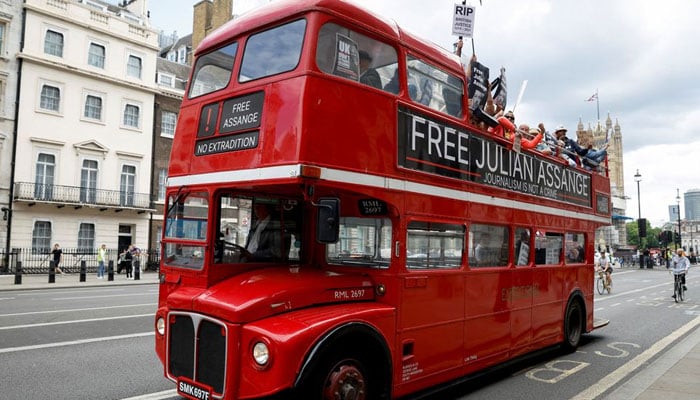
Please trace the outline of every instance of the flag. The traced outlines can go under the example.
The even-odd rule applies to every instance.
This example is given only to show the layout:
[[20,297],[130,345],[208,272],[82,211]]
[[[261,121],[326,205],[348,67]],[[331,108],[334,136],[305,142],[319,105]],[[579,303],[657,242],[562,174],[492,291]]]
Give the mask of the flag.
[[598,98],[598,94],[597,92],[595,93],[586,100],[587,102],[596,101]]

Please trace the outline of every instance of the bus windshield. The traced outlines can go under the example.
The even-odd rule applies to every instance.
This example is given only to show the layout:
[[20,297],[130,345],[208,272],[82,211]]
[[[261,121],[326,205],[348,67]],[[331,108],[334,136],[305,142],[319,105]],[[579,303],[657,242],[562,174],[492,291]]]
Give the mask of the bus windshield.
[[245,196],[226,193],[218,197],[216,213],[216,235],[214,249],[214,264],[221,264],[260,262],[275,263],[298,262],[300,258],[301,234],[301,201],[295,199],[271,197]]

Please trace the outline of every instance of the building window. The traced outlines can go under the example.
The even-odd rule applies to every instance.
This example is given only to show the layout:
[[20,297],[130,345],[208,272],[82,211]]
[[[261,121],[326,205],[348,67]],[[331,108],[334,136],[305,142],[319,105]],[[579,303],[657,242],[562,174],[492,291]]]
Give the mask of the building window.
[[158,84],[163,86],[174,87],[174,79],[172,75],[164,74],[159,72],[158,75]]
[[126,104],[124,111],[123,121],[123,125],[127,127],[139,128],[140,108],[136,105],[130,104]]
[[5,115],[5,108],[4,110],[5,102],[5,97],[6,81],[5,77],[1,76],[0,77],[0,115]]
[[51,30],[47,30],[45,36],[44,47],[44,51],[46,54],[53,55],[59,57],[63,56],[64,37],[61,33]]
[[121,172],[120,189],[120,205],[125,206],[133,206],[134,202],[135,180],[136,170],[135,166],[131,165],[124,165]]
[[97,120],[102,120],[102,113],[101,115],[102,107],[102,98],[92,95],[87,95],[85,103],[84,116],[86,118]]
[[32,253],[49,253],[51,246],[51,232],[52,234],[51,222],[45,221],[35,221],[32,233]]
[[6,30],[7,23],[4,21],[0,21],[0,54],[4,54]]
[[127,75],[136,78],[140,79],[142,70],[142,62],[141,58],[133,55],[129,55],[127,67]]
[[38,156],[36,167],[35,184],[35,191],[34,196],[38,199],[51,200],[53,197],[53,190],[55,167],[55,156],[51,154],[41,153]]
[[167,169],[164,168],[159,170],[158,184],[158,195],[157,200],[161,202],[164,202],[165,198],[166,185],[167,177]]
[[78,237],[77,248],[78,246],[78,252],[87,253],[94,251],[95,247],[95,225],[91,223],[81,223],[79,228]]
[[88,64],[92,66],[100,68],[104,68],[105,56],[105,47],[101,45],[95,43],[91,43],[90,45],[88,57]]
[[177,120],[177,113],[166,111],[162,111],[161,132],[161,136],[170,137],[170,138],[174,137]]
[[177,62],[181,64],[185,64],[186,62],[186,46],[185,48],[184,46],[179,49],[178,50],[177,58]]
[[46,110],[54,111],[55,112],[59,112],[60,104],[60,89],[57,87],[44,84],[42,87],[40,98],[40,108]]
[[84,160],[81,171],[81,179],[80,198],[81,202],[94,204],[96,201],[97,179],[98,171],[98,163],[94,160]]

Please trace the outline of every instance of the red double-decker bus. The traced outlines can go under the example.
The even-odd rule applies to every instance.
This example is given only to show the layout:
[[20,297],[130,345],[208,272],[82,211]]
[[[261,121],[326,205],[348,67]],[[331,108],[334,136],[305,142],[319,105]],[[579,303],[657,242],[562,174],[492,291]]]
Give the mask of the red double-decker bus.
[[178,121],[169,169],[158,310],[155,317],[156,349],[166,377],[175,382],[180,395],[195,399],[248,399],[281,394],[297,399],[392,399],[468,377],[475,372],[556,344],[575,350],[582,336],[605,322],[593,322],[594,230],[610,223],[610,186],[605,174],[569,167],[559,159],[518,148],[470,124],[464,67],[455,55],[400,29],[396,24],[345,1],[329,0],[277,1],[224,25],[200,43]]

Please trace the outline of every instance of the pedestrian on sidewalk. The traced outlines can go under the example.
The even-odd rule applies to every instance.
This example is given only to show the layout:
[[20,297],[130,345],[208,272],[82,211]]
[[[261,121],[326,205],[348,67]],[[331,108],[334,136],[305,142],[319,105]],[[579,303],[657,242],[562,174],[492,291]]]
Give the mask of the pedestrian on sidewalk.
[[54,266],[57,273],[64,274],[64,273],[59,266],[62,260],[62,250],[59,245],[60,244],[56,243],[51,253],[53,257]]
[[103,279],[104,277],[105,266],[106,250],[106,245],[102,244],[100,248],[98,249],[97,254],[98,269],[97,274],[97,279]]
[[126,279],[132,279],[132,268],[133,256],[132,251],[133,245],[130,245],[120,256],[123,260],[123,264],[126,270]]

